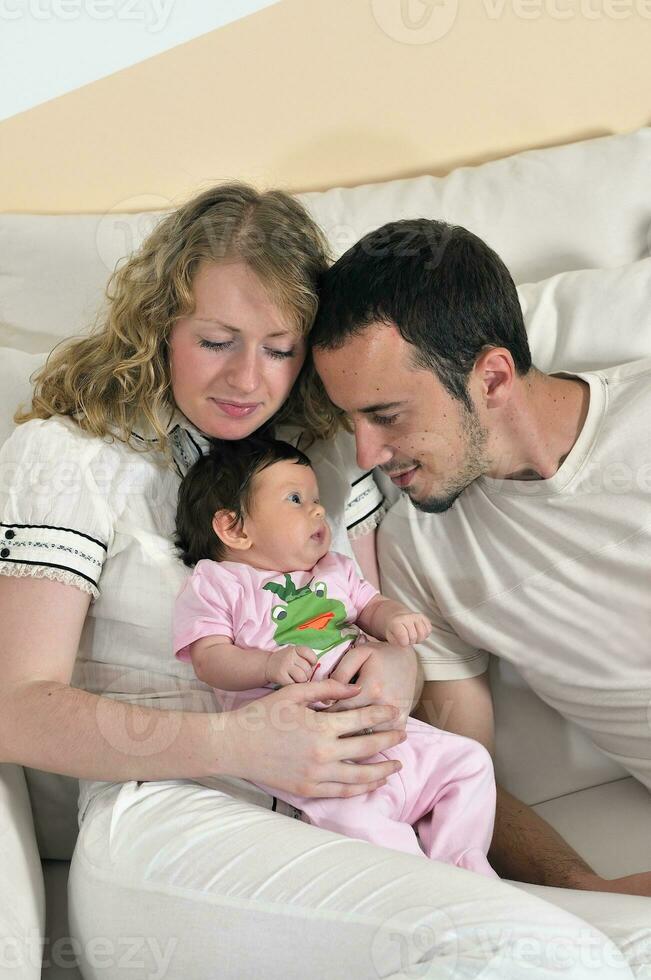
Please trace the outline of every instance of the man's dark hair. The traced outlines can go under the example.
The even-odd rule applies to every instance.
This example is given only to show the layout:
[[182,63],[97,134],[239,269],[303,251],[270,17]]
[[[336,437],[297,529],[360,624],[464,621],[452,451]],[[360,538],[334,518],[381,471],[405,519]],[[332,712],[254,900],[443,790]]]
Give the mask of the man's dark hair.
[[236,441],[212,440],[210,451],[195,462],[184,477],[179,489],[176,517],[176,543],[184,563],[192,568],[200,559],[224,560],[226,553],[225,547],[212,528],[212,518],[218,510],[232,511],[235,516],[231,526],[239,524],[250,510],[253,476],[275,463],[281,461],[291,461],[306,466],[311,466],[309,458],[300,450],[283,441],[256,437]]
[[374,321],[395,324],[404,340],[416,347],[416,366],[433,370],[449,393],[472,408],[466,383],[479,353],[487,347],[505,347],[511,352],[518,374],[526,374],[532,365],[522,313],[513,279],[499,256],[484,242],[465,228],[434,220],[416,219],[392,222],[364,236],[321,276],[319,310],[309,339],[314,347],[334,351]]

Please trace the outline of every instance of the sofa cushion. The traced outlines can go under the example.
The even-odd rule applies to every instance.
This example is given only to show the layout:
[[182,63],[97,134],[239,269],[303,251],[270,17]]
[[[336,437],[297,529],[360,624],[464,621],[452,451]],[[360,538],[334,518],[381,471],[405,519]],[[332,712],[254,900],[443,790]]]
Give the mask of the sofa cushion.
[[28,407],[30,400],[31,388],[30,377],[44,362],[45,358],[44,354],[29,354],[24,351],[7,348],[0,348],[0,447],[7,439],[14,427],[13,416],[18,407]]
[[45,915],[45,900],[41,864],[36,844],[31,811],[22,768],[12,764],[0,764],[0,976],[19,977],[23,980],[36,980],[40,975],[40,950],[38,940],[43,930]]
[[505,261],[517,283],[541,280],[564,270],[622,265],[650,253],[651,201],[647,190],[651,165],[651,127],[633,133],[582,141],[563,146],[531,150],[475,167],[462,167],[441,178],[424,177],[301,195],[327,233],[337,256],[370,230],[392,220],[416,217],[437,218],[465,226],[488,242]]
[[596,370],[651,356],[651,257],[614,269],[592,269],[563,273],[541,282],[521,285],[518,289],[533,357],[537,366],[546,372]]
[[[574,846],[597,872],[605,877],[617,877],[651,869],[651,794],[631,776],[591,787],[580,792],[562,796],[537,805],[535,810],[554,826],[569,843]],[[651,927],[651,898],[648,913]]]

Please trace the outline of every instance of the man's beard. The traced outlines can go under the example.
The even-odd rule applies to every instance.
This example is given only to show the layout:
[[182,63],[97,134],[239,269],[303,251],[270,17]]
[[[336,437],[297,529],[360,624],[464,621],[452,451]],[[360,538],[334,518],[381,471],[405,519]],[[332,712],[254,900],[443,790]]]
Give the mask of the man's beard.
[[409,496],[412,503],[419,510],[428,513],[443,513],[450,509],[466,488],[489,469],[489,461],[486,449],[488,434],[486,429],[481,426],[477,413],[464,408],[462,433],[465,441],[465,453],[459,470],[441,490],[440,494],[426,497],[422,500],[414,500],[409,491],[409,486],[403,491]]

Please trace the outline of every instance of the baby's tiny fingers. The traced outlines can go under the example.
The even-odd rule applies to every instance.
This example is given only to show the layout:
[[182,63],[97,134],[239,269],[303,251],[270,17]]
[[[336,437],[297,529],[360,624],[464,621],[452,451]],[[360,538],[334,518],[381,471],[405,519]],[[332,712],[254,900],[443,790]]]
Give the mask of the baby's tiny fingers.
[[391,632],[391,642],[400,646],[404,646],[408,644],[409,640],[408,630],[404,624],[400,623],[394,626]]
[[302,658],[306,660],[314,667],[318,661],[318,658],[314,651],[309,647],[300,645],[295,648],[298,655]]

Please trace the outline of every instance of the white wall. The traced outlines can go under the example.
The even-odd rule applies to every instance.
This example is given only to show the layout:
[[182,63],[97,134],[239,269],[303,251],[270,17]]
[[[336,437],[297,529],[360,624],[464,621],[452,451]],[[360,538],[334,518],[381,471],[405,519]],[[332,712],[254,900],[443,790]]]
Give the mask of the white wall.
[[273,4],[279,0],[0,0],[0,119],[4,119],[146,59]]

